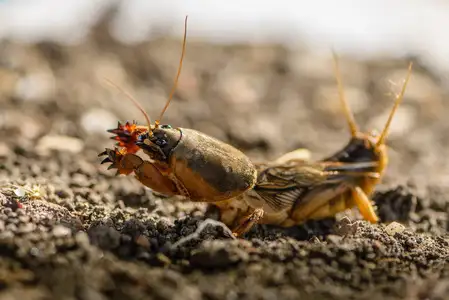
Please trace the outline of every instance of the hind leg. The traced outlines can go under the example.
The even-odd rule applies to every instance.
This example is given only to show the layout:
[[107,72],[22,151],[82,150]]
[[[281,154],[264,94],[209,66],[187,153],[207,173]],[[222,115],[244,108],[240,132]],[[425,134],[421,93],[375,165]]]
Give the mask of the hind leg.
[[351,189],[354,201],[359,209],[360,212],[364,219],[367,220],[372,223],[376,223],[380,220],[375,212],[374,207],[371,201],[365,193],[360,187],[357,186]]

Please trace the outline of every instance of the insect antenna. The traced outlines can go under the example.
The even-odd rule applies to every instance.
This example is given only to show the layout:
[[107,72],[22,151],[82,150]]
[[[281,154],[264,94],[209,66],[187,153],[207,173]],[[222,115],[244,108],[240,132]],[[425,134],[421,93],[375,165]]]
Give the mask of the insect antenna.
[[152,136],[152,132],[150,118],[138,101],[132,96],[127,92],[114,83],[110,80],[106,78],[104,80],[110,85],[116,89],[121,93],[126,96],[129,100],[131,100],[136,107],[141,111],[145,118],[147,122],[149,130],[149,135]]
[[167,101],[159,117],[155,122],[155,128],[158,128],[159,125],[161,120],[173,97],[174,93],[176,90],[182,67],[184,57],[186,48],[187,27],[187,24],[188,16],[185,17],[184,28],[184,35],[183,40],[182,51],[176,77],[175,78],[174,84],[170,93]]
[[385,140],[387,136],[389,128],[393,119],[394,115],[403,99],[407,85],[411,76],[413,63],[411,62],[410,62],[406,79],[404,81],[401,91],[396,97],[394,105],[390,113],[384,128],[381,134],[380,135],[376,145],[379,146],[385,143]]
[[358,132],[359,133],[357,124],[354,118],[354,116],[345,97],[343,84],[339,64],[339,60],[336,53],[333,50],[332,55],[333,53],[334,70],[335,76],[337,81],[339,97],[345,116],[349,126],[350,132],[353,138]]

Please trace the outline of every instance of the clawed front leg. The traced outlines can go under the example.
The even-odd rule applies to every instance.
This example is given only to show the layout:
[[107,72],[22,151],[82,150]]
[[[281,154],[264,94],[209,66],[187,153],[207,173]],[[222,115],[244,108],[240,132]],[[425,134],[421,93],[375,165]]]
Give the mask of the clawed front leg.
[[148,131],[148,128],[145,126],[140,126],[135,123],[131,123],[127,122],[124,125],[119,122],[116,128],[108,130],[107,131],[114,134],[116,136],[111,137],[111,139],[117,141],[117,146],[125,148],[126,153],[135,153],[141,149],[137,146],[136,142],[141,134]]
[[164,171],[161,170],[149,161],[145,161],[137,155],[132,153],[125,153],[126,149],[119,150],[117,149],[106,149],[105,151],[99,154],[99,156],[108,155],[101,163],[112,163],[107,169],[117,169],[117,174],[128,175],[134,171],[136,179],[146,186],[159,193],[169,196],[178,195],[185,196],[185,192],[178,189],[178,185],[167,176]]
[[126,153],[126,149],[118,150],[117,148],[113,149],[106,148],[104,152],[101,153],[97,156],[101,157],[106,155],[106,158],[100,164],[111,163],[107,170],[113,169],[117,169],[117,175],[119,174],[128,175],[134,171],[143,161],[141,158],[134,154]]

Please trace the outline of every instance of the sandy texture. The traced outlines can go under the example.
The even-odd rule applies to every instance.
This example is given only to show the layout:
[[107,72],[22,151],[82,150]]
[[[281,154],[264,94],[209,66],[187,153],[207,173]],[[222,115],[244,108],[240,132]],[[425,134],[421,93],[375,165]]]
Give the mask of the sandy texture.
[[[143,119],[139,112],[121,95],[106,87],[100,79],[107,77],[136,96],[155,119],[161,109],[173,79],[180,50],[179,41],[160,41],[134,46],[119,45],[110,39],[102,28],[98,28],[87,44],[67,48],[50,44],[28,45],[4,44],[0,51],[0,202],[0,299],[363,299],[444,299],[449,293],[448,187],[446,183],[448,148],[446,94],[432,74],[415,64],[415,72],[405,99],[392,128],[389,170],[383,185],[378,187],[374,197],[383,223],[375,226],[357,221],[358,215],[309,223],[286,230],[258,225],[241,240],[231,239],[226,228],[212,221],[190,240],[181,240],[196,231],[206,218],[204,206],[161,197],[146,189],[131,177],[116,177],[99,164],[98,153],[113,145],[105,131],[121,120]],[[338,102],[330,57],[321,57],[305,51],[290,52],[277,46],[211,46],[192,41],[188,45],[187,57],[178,93],[164,119],[165,123],[200,130],[240,148],[254,160],[268,159],[299,147],[312,149],[315,159],[332,153],[347,143],[348,133]],[[366,62],[342,58],[341,63],[348,98],[363,129],[381,129],[392,103],[390,92],[397,92],[406,73],[407,61],[378,60]],[[389,225],[393,220],[402,223],[405,227]]]

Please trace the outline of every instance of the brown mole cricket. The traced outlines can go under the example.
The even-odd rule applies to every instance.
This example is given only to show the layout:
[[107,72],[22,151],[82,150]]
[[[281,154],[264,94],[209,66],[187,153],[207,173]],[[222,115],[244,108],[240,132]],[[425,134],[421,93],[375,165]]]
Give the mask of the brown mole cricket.
[[364,219],[374,224],[380,220],[370,199],[376,185],[381,181],[388,163],[388,156],[387,147],[385,143],[392,120],[397,109],[402,100],[411,75],[412,63],[409,64],[408,73],[400,93],[396,96],[396,100],[383,129],[380,135],[362,132],[358,128],[345,97],[339,67],[338,59],[334,52],[334,67],[338,85],[339,96],[350,130],[351,138],[345,147],[329,157],[315,162],[310,161],[310,153],[305,149],[299,149],[284,155],[272,163],[256,164],[258,171],[258,179],[254,187],[235,199],[224,202],[212,204],[219,207],[222,221],[228,226],[235,227],[235,234],[240,235],[246,232],[256,223],[276,225],[284,227],[289,227],[300,224],[308,220],[328,218],[347,209],[357,207]]
[[[134,123],[118,124],[117,128],[108,131],[116,135],[112,139],[116,140],[120,149],[107,149],[98,156],[107,156],[101,163],[111,163],[108,169],[117,168],[117,174],[130,174],[134,172],[136,179],[146,186],[157,192],[169,196],[176,195],[183,196],[192,201],[213,202],[224,200],[238,196],[254,186],[257,176],[256,168],[247,156],[234,147],[198,131],[191,129],[159,124],[173,96],[181,70],[186,47],[187,17],[186,18],[182,52],[178,70],[172,90],[166,104],[157,120],[152,125],[149,117],[137,101],[131,96],[110,81],[108,82],[129,98],[140,110],[146,118],[147,126],[138,125]],[[141,150],[150,158],[146,161],[135,153]]]
[[[117,128],[108,131],[116,135],[113,138],[121,149],[107,149],[98,156],[107,156],[101,163],[112,163],[109,169],[116,168],[118,174],[128,175],[134,172],[135,176],[141,183],[157,192],[170,196],[175,195],[183,196],[191,201],[204,202],[219,208],[221,216],[220,220],[232,229],[235,235],[241,235],[249,230],[256,223],[270,224],[288,227],[300,224],[310,219],[320,219],[333,216],[337,213],[356,206],[366,220],[374,223],[379,221],[369,198],[376,184],[380,181],[388,162],[387,150],[385,142],[389,127],[397,108],[402,100],[411,72],[411,65],[401,92],[397,97],[387,122],[380,136],[362,132],[358,130],[344,96],[339,70],[338,61],[334,54],[334,60],[340,98],[351,132],[352,138],[344,148],[328,158],[314,162],[310,161],[308,153],[305,149],[299,149],[284,155],[273,162],[254,164],[240,150],[195,130],[183,128],[174,128],[169,125],[160,125],[161,120],[173,96],[179,77],[185,51],[187,23],[186,19],[182,54],[174,85],[166,104],[158,119],[152,125],[147,114],[136,100],[113,83],[109,82],[132,101],[144,115],[148,124],[144,126],[133,123],[119,124]],[[141,150],[150,158],[146,160],[135,154]]]
[[[227,204],[251,207],[252,201],[246,202],[247,196],[243,196],[255,186],[258,176],[257,171],[265,169],[265,164],[253,164],[247,156],[234,147],[193,129],[181,128],[174,128],[169,125],[160,125],[160,121],[172,98],[178,81],[185,51],[187,24],[186,26],[180,63],[174,85],[166,104],[162,111],[158,120],[152,125],[149,117],[141,106],[134,98],[112,82],[107,81],[134,103],[144,115],[148,125],[144,126],[133,123],[118,124],[116,129],[107,130],[115,135],[111,138],[115,140],[120,149],[107,149],[98,156],[106,156],[102,163],[112,163],[107,169],[117,169],[117,174],[127,175],[134,173],[137,180],[146,186],[159,193],[169,196],[177,195],[196,202],[203,202],[220,207],[225,207],[222,221],[231,227],[235,235],[239,235],[247,230],[254,220],[260,218],[264,212],[256,208],[250,216],[242,214],[240,219],[233,218],[232,223],[228,222],[227,214],[234,215],[234,209]],[[295,164],[295,172],[307,177],[319,173],[323,167],[308,164],[298,171],[298,164]],[[325,180],[330,175],[336,175],[337,171],[331,172],[321,172],[320,179]],[[141,150],[147,155],[149,159],[143,159],[135,153]],[[262,180],[260,188],[266,189],[266,182]],[[298,182],[293,185],[298,186]]]

